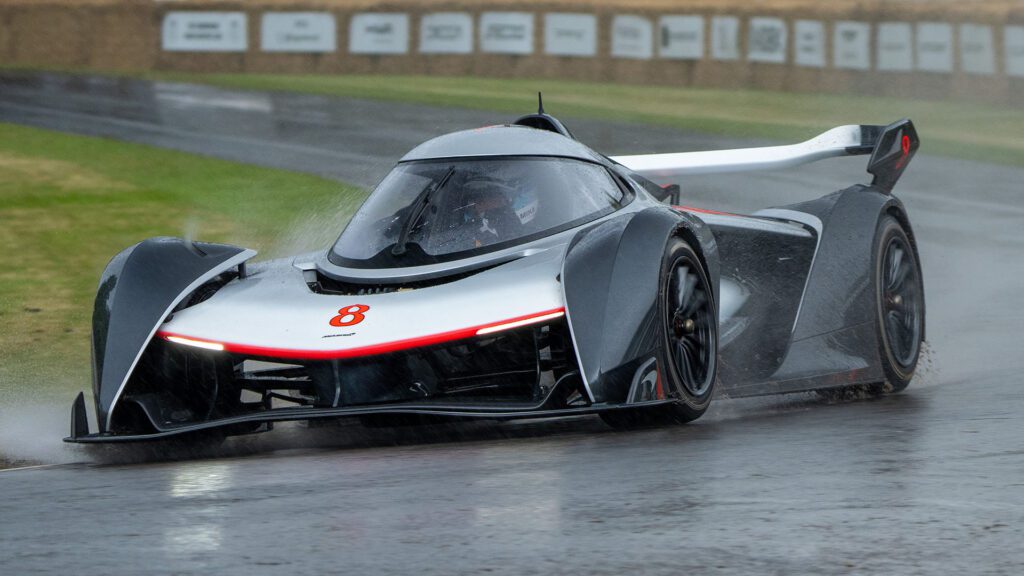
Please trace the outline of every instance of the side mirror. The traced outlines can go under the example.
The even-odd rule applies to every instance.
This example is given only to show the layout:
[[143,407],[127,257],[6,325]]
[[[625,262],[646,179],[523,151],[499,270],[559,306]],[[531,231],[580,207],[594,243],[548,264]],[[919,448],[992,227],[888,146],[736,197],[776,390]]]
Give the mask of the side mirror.
[[668,203],[673,206],[677,206],[681,204],[681,188],[679,184],[669,184],[662,187],[666,195],[662,197],[668,199]]

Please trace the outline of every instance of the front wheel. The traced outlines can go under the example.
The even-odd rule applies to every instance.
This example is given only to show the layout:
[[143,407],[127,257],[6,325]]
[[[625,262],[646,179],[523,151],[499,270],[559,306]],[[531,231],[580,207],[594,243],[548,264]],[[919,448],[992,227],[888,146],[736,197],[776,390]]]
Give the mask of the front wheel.
[[658,300],[658,312],[662,342],[662,352],[658,358],[659,371],[670,383],[667,391],[674,403],[650,408],[618,409],[600,414],[603,420],[614,428],[631,428],[668,423],[685,423],[699,418],[709,406],[717,378],[718,329],[717,312],[713,289],[707,273],[697,254],[690,245],[680,238],[672,238],[669,242],[662,260]]

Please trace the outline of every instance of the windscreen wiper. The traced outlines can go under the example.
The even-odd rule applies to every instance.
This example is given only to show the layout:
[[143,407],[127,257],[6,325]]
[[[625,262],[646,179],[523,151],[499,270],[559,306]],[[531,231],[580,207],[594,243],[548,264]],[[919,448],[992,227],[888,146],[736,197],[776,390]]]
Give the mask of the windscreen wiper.
[[406,220],[401,230],[398,238],[391,252],[395,256],[402,256],[406,251],[409,236],[421,218],[426,208],[429,204],[431,195],[444,187],[455,171],[455,166],[450,166],[443,176],[435,183],[428,184],[420,193],[414,201],[409,216]]

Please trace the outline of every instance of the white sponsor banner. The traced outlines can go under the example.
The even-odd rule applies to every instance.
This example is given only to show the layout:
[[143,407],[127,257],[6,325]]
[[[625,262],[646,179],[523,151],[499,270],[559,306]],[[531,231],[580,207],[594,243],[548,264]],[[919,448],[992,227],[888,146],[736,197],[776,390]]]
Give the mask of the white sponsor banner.
[[618,15],[613,18],[612,31],[611,56],[619,58],[650,59],[653,54],[653,29],[651,21],[643,17],[632,15]]
[[911,24],[902,22],[884,22],[877,25],[876,56],[876,69],[884,71],[911,71],[913,67],[913,43],[912,39],[913,33]]
[[757,62],[786,63],[787,31],[785,20],[777,18],[770,18],[756,17],[750,19],[748,27],[748,60]]
[[279,13],[263,13],[261,20],[261,50],[269,52],[325,53],[336,51],[336,24],[334,15],[329,13],[301,12],[281,12]]
[[683,59],[702,59],[704,55],[704,18],[700,16],[662,16],[659,21],[659,54],[660,58]]
[[975,74],[990,75],[995,73],[995,61],[993,31],[991,26],[974,24],[960,24],[959,29],[959,40],[961,59],[961,66],[963,71]]
[[444,13],[433,13],[422,16],[420,23],[420,41],[419,52],[429,54],[467,54],[473,52],[473,22],[472,17],[469,13],[448,12]]
[[870,38],[871,28],[869,24],[861,22],[841,21],[835,24],[833,31],[833,63],[836,68],[862,70],[869,70],[871,65],[870,54]]
[[482,52],[512,54],[529,54],[533,53],[534,18],[532,13],[522,12],[486,12],[480,16],[480,42]]
[[953,50],[952,46],[953,40],[952,27],[949,23],[931,22],[929,23],[918,23],[916,30],[916,63],[919,70],[935,72],[953,72]]
[[548,13],[545,17],[544,30],[545,52],[548,54],[564,56],[595,56],[597,51],[597,20],[595,15],[589,14],[557,13]]
[[797,20],[794,25],[794,52],[795,63],[800,66],[815,67],[824,67],[826,62],[825,53],[825,28],[823,23],[819,21],[803,20]]
[[711,45],[711,54],[714,59],[721,60],[734,60],[739,58],[738,38],[739,30],[739,18],[730,16],[721,16],[712,18]]
[[360,13],[353,16],[350,22],[349,33],[349,52],[353,54],[404,54],[408,53],[409,35],[409,18],[407,14],[401,13]]
[[1006,26],[1004,29],[1004,45],[1006,73],[1011,76],[1024,77],[1024,26]]
[[162,24],[162,49],[166,51],[201,52],[243,52],[247,50],[247,18],[243,12],[216,12],[176,11],[165,13]]

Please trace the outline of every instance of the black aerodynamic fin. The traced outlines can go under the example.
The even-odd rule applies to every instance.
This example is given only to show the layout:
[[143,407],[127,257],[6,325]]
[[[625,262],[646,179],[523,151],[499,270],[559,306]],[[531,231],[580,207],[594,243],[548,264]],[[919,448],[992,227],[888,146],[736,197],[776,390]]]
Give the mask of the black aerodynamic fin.
[[[203,284],[223,272],[241,264],[255,255],[255,251],[223,244],[192,242],[176,238],[151,238],[126,249],[112,259],[103,272],[94,305],[92,339],[94,392],[97,421],[102,432],[108,428],[108,417],[143,351],[158,327],[180,302]],[[79,403],[76,399],[75,425],[79,434],[85,421],[79,415]]]
[[543,106],[542,94],[538,91],[538,113],[523,116],[514,121],[512,125],[525,126],[557,133],[572,139],[576,139],[561,121],[546,113]]
[[72,409],[70,429],[70,438],[75,439],[89,435],[89,427],[85,402],[84,393],[80,391],[73,404]]
[[[878,130],[874,140],[870,160],[866,171],[874,176],[872,185],[886,193],[890,192],[903,173],[920,146],[920,141],[913,123],[910,119],[903,119],[884,127],[864,127]],[[864,140],[866,144],[870,140],[865,133]]]

